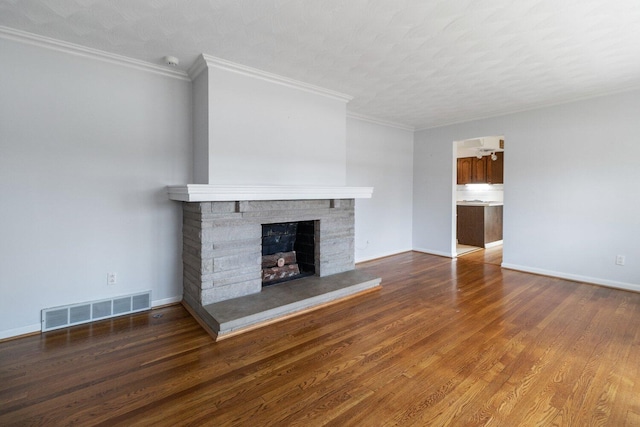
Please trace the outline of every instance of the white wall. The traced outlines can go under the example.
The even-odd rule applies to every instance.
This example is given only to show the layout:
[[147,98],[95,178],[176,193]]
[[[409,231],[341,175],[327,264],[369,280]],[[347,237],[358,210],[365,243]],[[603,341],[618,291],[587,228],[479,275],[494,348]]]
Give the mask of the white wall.
[[201,73],[192,80],[192,99],[193,103],[192,107],[193,123],[192,129],[193,135],[193,183],[198,184],[209,184],[209,168],[210,162],[209,139],[209,81],[207,72]]
[[[504,250],[504,265],[518,269],[617,287],[640,290],[640,247],[635,236],[640,236],[640,204],[634,197],[640,177],[640,145],[637,140],[640,133],[640,90],[494,118],[416,132],[414,168],[414,248],[436,253],[450,254],[452,250],[453,205],[451,199],[454,183],[452,153],[452,141],[481,135],[500,134],[505,135]],[[617,254],[626,255],[626,266],[616,266],[614,262]]]
[[[0,39],[0,176],[0,338],[38,330],[42,308],[109,297],[151,289],[154,304],[179,300],[181,296],[181,206],[168,199],[164,186],[171,184],[182,184],[191,181],[191,86],[189,82],[17,42]],[[107,287],[107,272],[117,272],[118,284]]]
[[[297,185],[345,185],[346,173],[345,125],[346,101],[332,98],[276,83],[261,78],[215,67],[209,67],[203,74],[208,73],[208,113],[209,117],[208,130],[208,184]],[[196,176],[202,176],[197,170]]]
[[355,258],[357,262],[389,255],[412,249],[412,224],[413,132],[349,117],[347,121],[347,186],[374,186],[374,191],[372,199],[356,199],[355,244]]

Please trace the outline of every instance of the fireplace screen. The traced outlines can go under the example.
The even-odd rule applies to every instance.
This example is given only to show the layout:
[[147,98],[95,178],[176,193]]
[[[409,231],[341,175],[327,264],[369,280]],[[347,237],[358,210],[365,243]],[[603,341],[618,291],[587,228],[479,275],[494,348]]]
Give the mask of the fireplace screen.
[[294,222],[267,224],[262,224],[262,285],[266,286],[315,274],[315,239],[316,221],[301,221]]

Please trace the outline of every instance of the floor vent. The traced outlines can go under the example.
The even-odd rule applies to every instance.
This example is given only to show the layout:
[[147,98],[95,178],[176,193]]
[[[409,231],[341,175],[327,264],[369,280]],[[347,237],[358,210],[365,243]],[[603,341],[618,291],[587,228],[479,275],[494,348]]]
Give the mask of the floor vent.
[[45,309],[42,310],[42,332],[63,328],[90,322],[114,317],[147,310],[151,309],[151,291],[145,291],[147,292],[115,297],[108,299]]

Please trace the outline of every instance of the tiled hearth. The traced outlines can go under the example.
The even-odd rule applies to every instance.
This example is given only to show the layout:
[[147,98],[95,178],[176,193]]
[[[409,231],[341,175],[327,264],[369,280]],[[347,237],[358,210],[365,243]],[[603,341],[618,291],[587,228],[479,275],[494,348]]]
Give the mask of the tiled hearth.
[[[304,310],[379,287],[380,278],[366,277],[354,269],[354,212],[355,200],[351,198],[336,198],[280,200],[260,200],[277,195],[236,195],[235,198],[254,197],[258,200],[229,200],[187,201],[184,193],[172,194],[173,200],[183,200],[183,262],[184,302],[219,338]],[[262,224],[312,220],[315,228],[315,275],[263,288],[262,283],[261,256]],[[198,196],[195,198],[234,198],[230,195],[218,196]],[[353,191],[337,191],[340,196],[353,196]],[[280,197],[301,197],[294,194],[280,194]],[[312,193],[303,197],[314,197]]]

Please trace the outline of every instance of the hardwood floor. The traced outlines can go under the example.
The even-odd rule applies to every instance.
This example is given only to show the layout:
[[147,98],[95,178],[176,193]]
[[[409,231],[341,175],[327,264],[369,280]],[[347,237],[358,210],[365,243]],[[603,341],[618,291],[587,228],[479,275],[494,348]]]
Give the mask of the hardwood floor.
[[410,252],[363,264],[358,267],[383,276],[383,289],[215,343],[179,305],[144,313],[0,343],[0,425],[127,425],[246,425],[425,426],[640,425],[640,294],[511,271],[471,258],[450,259]]
[[500,266],[502,262],[502,245],[501,245],[490,248],[482,249],[480,250],[459,255],[459,257],[464,257],[465,261],[471,261],[485,263]]

